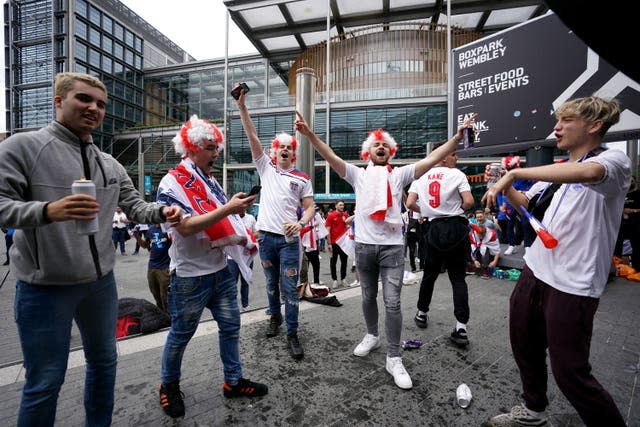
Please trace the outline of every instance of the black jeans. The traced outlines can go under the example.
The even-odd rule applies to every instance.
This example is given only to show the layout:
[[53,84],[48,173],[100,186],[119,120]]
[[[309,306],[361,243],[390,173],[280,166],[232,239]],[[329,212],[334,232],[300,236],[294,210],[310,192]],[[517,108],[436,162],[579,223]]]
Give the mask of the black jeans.
[[[449,250],[445,251],[441,251],[436,248],[427,241],[426,245],[425,267],[423,277],[420,286],[419,297],[417,305],[418,310],[428,312],[432,297],[435,282],[440,272],[442,265],[445,265],[451,284],[453,293],[454,313],[455,318],[461,323],[465,324],[469,321],[470,313],[468,302],[468,290],[466,280],[466,264],[470,247],[468,237]],[[425,233],[425,240],[428,233]]]
[[344,280],[346,278],[347,272],[348,255],[342,250],[338,244],[334,243],[332,245],[332,255],[330,261],[330,270],[331,276],[333,280],[337,280],[336,264],[339,255],[341,261],[340,272],[340,280]]
[[416,255],[416,250],[419,239],[419,235],[417,231],[407,232],[406,237],[406,244],[408,249],[410,266],[412,271],[416,271],[416,261],[415,263]]
[[589,356],[593,325],[593,319],[599,303],[599,299],[562,292],[537,279],[526,265],[510,297],[509,329],[511,345],[514,357],[519,369],[523,388],[523,398],[527,408],[536,411],[543,411],[548,406],[546,353],[547,347],[553,375],[559,388],[576,410],[586,426],[625,426],[624,420],[610,395],[592,375]]

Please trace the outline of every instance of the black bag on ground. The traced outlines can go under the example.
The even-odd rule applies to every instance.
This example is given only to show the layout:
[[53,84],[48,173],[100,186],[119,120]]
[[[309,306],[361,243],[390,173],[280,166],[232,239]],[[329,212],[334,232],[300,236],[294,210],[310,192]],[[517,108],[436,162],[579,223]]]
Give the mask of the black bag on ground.
[[123,298],[118,300],[118,318],[120,318],[128,316],[138,321],[140,325],[140,333],[144,334],[154,332],[160,329],[171,325],[171,320],[169,315],[161,310],[154,304],[144,299],[128,298]]
[[445,252],[450,250],[468,238],[469,228],[467,219],[459,216],[451,217],[435,218],[429,222],[427,234],[427,243],[440,251]]

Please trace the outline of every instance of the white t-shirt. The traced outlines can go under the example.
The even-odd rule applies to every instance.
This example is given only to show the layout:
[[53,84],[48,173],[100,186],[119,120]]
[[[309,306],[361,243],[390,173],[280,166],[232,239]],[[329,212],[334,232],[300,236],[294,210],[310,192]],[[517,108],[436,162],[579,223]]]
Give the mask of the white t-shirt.
[[260,211],[257,222],[258,230],[280,234],[284,234],[283,223],[287,222],[292,223],[298,221],[296,209],[301,205],[302,198],[313,197],[312,184],[308,175],[296,169],[280,170],[265,153],[255,160],[256,168],[260,177],[262,187],[260,198]]
[[[357,167],[351,164],[345,162],[346,168],[344,179],[351,184],[354,189],[356,197],[355,220],[355,241],[359,243],[383,245],[403,245],[402,224],[397,225],[371,219],[371,218],[359,209],[358,201],[359,195],[368,190],[370,184],[365,182],[365,168]],[[408,185],[414,179],[415,173],[415,164],[410,164],[405,166],[393,168],[390,173],[389,183],[391,188],[393,208],[399,211],[402,200],[402,192],[404,187]]]
[[464,216],[464,211],[461,206],[463,201],[460,193],[471,190],[466,175],[456,168],[452,168],[441,166],[437,166],[428,171],[411,185],[409,192],[417,193],[422,216],[427,217],[431,220],[435,218],[458,216]]
[[613,251],[621,220],[625,196],[629,186],[631,174],[630,160],[622,151],[610,149],[584,161],[598,163],[604,166],[606,170],[603,180],[597,183],[587,184],[563,184],[555,193],[542,222],[548,230],[558,241],[558,246],[553,249],[546,249],[540,239],[536,239],[524,257],[527,265],[538,279],[563,292],[576,295],[599,298],[603,291],[608,277]]
[[113,216],[113,227],[115,228],[122,229],[126,227],[127,225],[127,217],[125,213],[123,212],[117,213],[119,212],[115,212]]

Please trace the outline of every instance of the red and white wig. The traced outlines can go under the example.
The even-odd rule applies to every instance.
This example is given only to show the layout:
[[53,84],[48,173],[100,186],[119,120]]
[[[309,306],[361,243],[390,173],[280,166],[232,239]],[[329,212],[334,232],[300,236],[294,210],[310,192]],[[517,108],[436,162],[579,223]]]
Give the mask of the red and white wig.
[[390,155],[389,160],[393,158],[397,152],[398,148],[397,144],[393,137],[391,137],[389,133],[381,129],[377,129],[369,133],[368,137],[362,144],[360,156],[362,160],[369,161],[370,156],[369,152],[371,147],[374,142],[378,141],[382,141],[386,142],[389,147],[390,151]]
[[281,144],[287,145],[291,145],[293,153],[291,158],[291,162],[294,163],[296,159],[297,140],[292,136],[286,133],[279,133],[274,139],[271,146],[269,155],[271,159],[274,163],[277,162],[277,150]]
[[197,152],[204,148],[207,142],[212,141],[218,145],[220,154],[224,148],[224,138],[221,132],[216,125],[208,122],[207,120],[199,119],[197,115],[193,115],[188,121],[183,124],[180,130],[172,140],[176,153],[186,156],[187,151]]

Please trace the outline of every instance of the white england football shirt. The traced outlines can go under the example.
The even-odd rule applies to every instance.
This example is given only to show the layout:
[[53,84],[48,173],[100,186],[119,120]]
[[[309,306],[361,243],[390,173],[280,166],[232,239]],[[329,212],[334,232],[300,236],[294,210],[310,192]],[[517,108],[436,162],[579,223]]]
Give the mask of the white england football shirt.
[[298,221],[296,209],[301,205],[302,198],[313,197],[312,184],[307,174],[295,169],[283,170],[278,168],[265,153],[264,154],[254,161],[261,180],[260,207],[257,223],[258,230],[280,234],[284,234],[283,223]]
[[466,175],[456,168],[451,168],[442,166],[438,166],[429,170],[412,185],[409,191],[417,194],[419,199],[422,216],[427,217],[431,220],[435,218],[458,216],[464,216],[464,211],[461,206],[462,204],[461,192],[470,191],[470,187]]
[[610,149],[584,161],[598,163],[604,166],[606,170],[604,178],[600,182],[589,184],[564,184],[556,191],[542,221],[548,230],[559,242],[555,249],[546,249],[540,239],[536,239],[524,257],[526,263],[538,279],[563,292],[576,295],[599,298],[603,291],[608,277],[613,251],[621,220],[625,196],[630,183],[631,171],[630,159],[621,151]]

